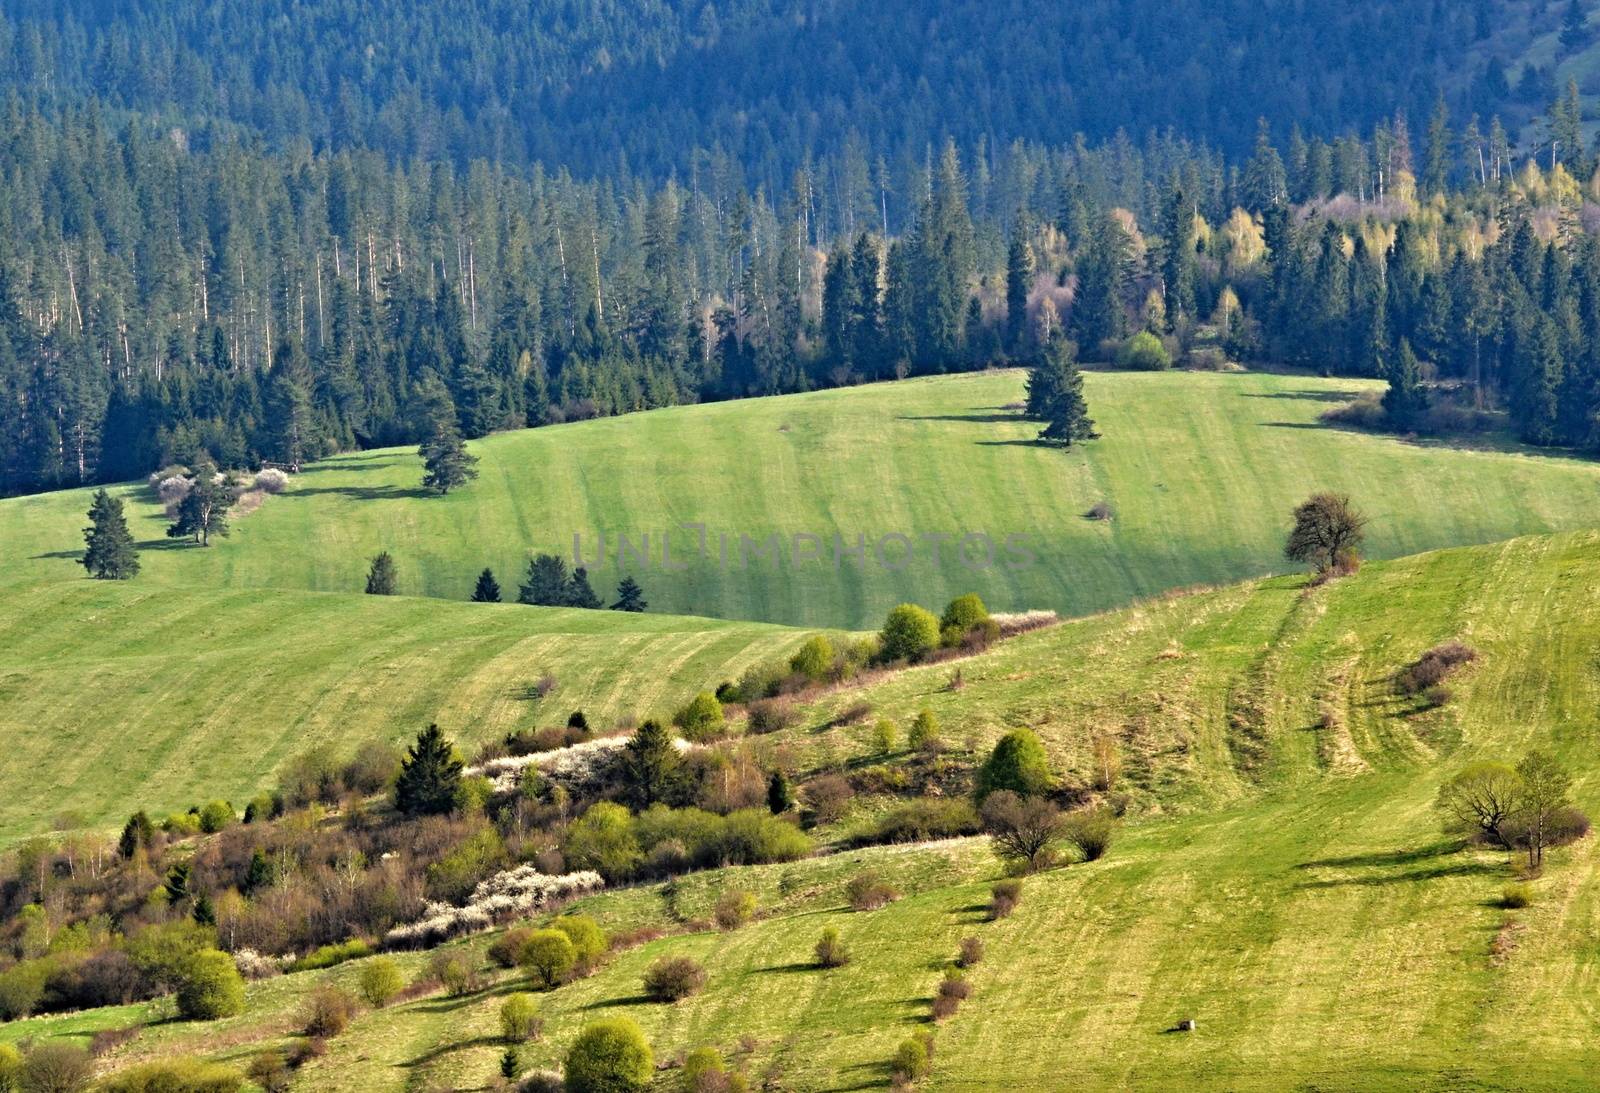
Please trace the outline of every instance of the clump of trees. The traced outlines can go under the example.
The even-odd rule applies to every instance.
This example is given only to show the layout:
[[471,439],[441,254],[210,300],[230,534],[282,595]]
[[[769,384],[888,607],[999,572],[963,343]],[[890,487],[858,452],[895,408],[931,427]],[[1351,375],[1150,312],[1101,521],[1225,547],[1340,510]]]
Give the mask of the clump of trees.
[[1532,749],[1513,767],[1502,762],[1480,761],[1465,767],[1442,784],[1434,801],[1448,832],[1507,849],[1526,851],[1529,869],[1541,867],[1545,849],[1574,842],[1589,833],[1589,818],[1569,801],[1571,775],[1548,753]]
[[529,560],[525,581],[519,586],[518,602],[525,605],[598,609],[602,604],[589,582],[587,570],[580,566],[569,573],[564,559],[558,555],[543,553],[536,555]]

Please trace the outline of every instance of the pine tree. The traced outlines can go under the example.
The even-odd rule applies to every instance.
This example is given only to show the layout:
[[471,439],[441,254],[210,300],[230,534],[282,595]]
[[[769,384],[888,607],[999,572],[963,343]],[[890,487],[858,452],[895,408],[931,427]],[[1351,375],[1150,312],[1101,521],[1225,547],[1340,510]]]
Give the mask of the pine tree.
[[1438,96],[1428,128],[1422,181],[1424,194],[1428,196],[1444,193],[1449,180],[1452,138],[1449,129],[1448,108],[1442,93]]
[[1093,439],[1099,436],[1087,414],[1087,407],[1082,391],[1082,376],[1078,369],[1072,345],[1066,339],[1057,337],[1046,349],[1045,358],[1040,368],[1045,375],[1049,393],[1042,400],[1042,417],[1046,424],[1038,439],[1069,448],[1074,441]]
[[1400,432],[1409,432],[1415,429],[1426,409],[1426,394],[1420,383],[1419,364],[1408,340],[1401,338],[1395,365],[1388,372],[1389,386],[1382,400],[1385,415],[1391,427]]
[[1254,153],[1245,169],[1242,184],[1244,206],[1248,211],[1260,213],[1268,209],[1286,205],[1288,200],[1286,171],[1280,156],[1271,142],[1269,127],[1264,117],[1258,121],[1258,131]]
[[1162,230],[1163,235],[1162,274],[1165,292],[1166,322],[1169,330],[1195,318],[1196,304],[1196,249],[1195,208],[1180,186],[1174,186],[1163,209]]
[[563,606],[567,600],[569,581],[565,561],[560,556],[549,554],[540,554],[529,560],[526,582],[519,587],[518,602],[526,605],[545,606]]
[[602,603],[590,584],[586,568],[578,565],[574,570],[567,584],[563,602],[568,606],[587,609],[597,609],[603,607]]
[[428,411],[428,434],[418,451],[424,462],[425,472],[422,485],[426,488],[436,490],[443,495],[477,477],[477,458],[467,452],[458,426],[456,413],[447,393],[437,389],[430,400]]
[[625,576],[619,584],[617,590],[617,600],[610,609],[628,612],[644,612],[649,604],[644,600],[642,589],[632,576]]
[[1032,247],[1026,237],[1023,218],[1018,217],[1007,258],[1006,289],[1006,328],[1005,349],[1013,360],[1023,360],[1029,355],[1027,345],[1028,337],[1027,302],[1036,273],[1036,262]]
[[139,810],[128,820],[119,838],[118,847],[119,856],[130,860],[141,847],[148,849],[153,843],[155,836],[155,826],[145,811]]
[[463,764],[436,724],[430,724],[417,738],[402,760],[400,773],[395,786],[395,803],[398,810],[406,816],[433,815],[448,813],[454,808],[463,768]]
[[286,340],[278,344],[269,378],[270,388],[267,411],[268,446],[274,458],[285,465],[291,473],[298,473],[304,461],[316,454],[317,446],[311,395],[312,378],[304,351],[297,341]]
[[227,536],[229,532],[228,511],[233,502],[231,479],[219,475],[213,464],[203,463],[196,469],[188,492],[179,504],[175,523],[168,527],[166,535],[170,538],[191,538],[202,546],[208,546],[211,536]]
[[624,785],[631,802],[642,810],[658,802],[669,802],[679,789],[683,762],[670,732],[653,718],[643,723],[624,747]]
[[1564,14],[1560,36],[1560,42],[1563,48],[1569,52],[1575,52],[1587,43],[1589,35],[1587,27],[1587,13],[1581,0],[1570,0]]
[[486,567],[479,575],[471,598],[472,602],[501,602],[501,590],[491,569]]
[[110,496],[104,488],[95,493],[88,515],[92,525],[84,530],[86,549],[81,562],[93,579],[129,580],[139,572],[138,550],[128,529],[122,500]]
[[366,594],[387,596],[397,594],[397,573],[394,560],[388,552],[384,551],[372,559],[365,587]]

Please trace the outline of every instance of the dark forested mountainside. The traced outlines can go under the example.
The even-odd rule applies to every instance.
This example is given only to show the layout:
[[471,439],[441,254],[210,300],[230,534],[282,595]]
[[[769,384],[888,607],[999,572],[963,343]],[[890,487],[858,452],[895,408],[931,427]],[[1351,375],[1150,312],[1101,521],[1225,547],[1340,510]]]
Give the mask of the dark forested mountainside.
[[378,155],[268,153],[225,140],[200,150],[138,121],[116,129],[95,108],[52,121],[13,105],[0,128],[0,490],[16,492],[137,476],[173,461],[293,465],[338,448],[412,442],[448,403],[465,435],[689,401],[762,394],[1035,358],[1063,333],[1090,359],[1107,359],[1141,328],[1189,354],[1203,326],[1230,356],[1352,373],[1478,380],[1477,405],[1504,400],[1530,442],[1592,445],[1600,346],[1600,260],[1594,235],[1596,187],[1572,106],[1557,106],[1550,124],[1568,137],[1554,168],[1515,164],[1498,126],[1454,128],[1441,110],[1416,142],[1400,118],[1333,143],[1295,138],[1281,155],[1263,131],[1251,156],[1236,166],[1178,141],[962,152],[950,143],[934,163],[896,180],[899,230],[803,178],[779,203],[715,174],[659,187],[444,164],[394,168]]
[[[1444,88],[1457,112],[1506,113],[1520,94],[1540,108],[1557,93],[1552,72],[1534,69],[1522,87],[1508,84],[1496,35],[1506,27],[1560,19],[1551,4],[1521,0],[1398,0],[1369,4],[1305,4],[1295,0],[1097,0],[1051,5],[965,0],[664,0],[635,4],[497,0],[469,3],[326,0],[266,0],[241,6],[146,0],[12,0],[0,18],[1,80],[47,110],[91,98],[187,127],[230,121],[283,147],[307,139],[317,148],[370,148],[391,157],[559,164],[585,175],[638,173],[657,180],[690,170],[697,150],[720,150],[771,193],[810,159],[845,153],[920,158],[948,136],[966,146],[1023,139],[1061,145],[1081,133],[1092,141],[1168,127],[1236,154],[1247,154],[1257,115],[1285,134],[1293,124],[1328,138],[1401,109],[1420,116]],[[877,164],[865,156],[850,169],[870,172]]]

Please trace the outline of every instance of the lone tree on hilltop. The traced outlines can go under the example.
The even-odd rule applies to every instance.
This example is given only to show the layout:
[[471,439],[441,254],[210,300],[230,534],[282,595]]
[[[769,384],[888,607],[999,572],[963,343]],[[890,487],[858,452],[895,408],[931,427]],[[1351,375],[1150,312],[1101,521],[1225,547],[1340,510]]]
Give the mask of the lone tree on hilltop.
[[402,760],[400,773],[395,786],[395,802],[398,810],[408,816],[431,815],[449,813],[454,807],[463,768],[463,764],[436,724],[431,724],[421,732]]
[[385,550],[372,559],[365,587],[366,594],[377,595],[395,595],[397,591],[397,573],[393,557]]
[[547,606],[561,606],[565,604],[568,593],[569,579],[564,559],[557,555],[549,554],[540,554],[529,560],[526,582],[519,587],[518,602],[526,605]]
[[501,602],[501,591],[497,581],[491,569],[486,567],[479,575],[471,598],[472,602]]
[[648,605],[644,598],[642,588],[631,575],[622,579],[617,588],[617,600],[610,609],[628,612],[644,612]]
[[1347,495],[1324,492],[1313,495],[1294,510],[1294,525],[1285,544],[1285,554],[1290,560],[1313,565],[1318,574],[1325,574],[1334,569],[1352,567],[1357,560],[1367,520],[1353,505]]
[[91,525],[84,529],[86,549],[81,562],[93,579],[122,580],[133,578],[139,571],[138,552],[127,525],[122,500],[111,497],[103,487],[94,496],[88,515]]

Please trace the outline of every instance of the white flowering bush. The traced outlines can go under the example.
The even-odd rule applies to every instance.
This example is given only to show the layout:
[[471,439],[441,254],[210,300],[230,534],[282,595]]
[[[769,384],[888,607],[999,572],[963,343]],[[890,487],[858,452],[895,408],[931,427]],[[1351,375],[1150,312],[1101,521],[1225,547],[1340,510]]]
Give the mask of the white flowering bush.
[[283,963],[278,958],[248,949],[240,949],[233,953],[236,968],[241,976],[248,980],[256,980],[278,975],[283,969]]
[[175,514],[178,506],[192,489],[192,481],[188,478],[181,475],[175,475],[162,479],[157,487],[158,496],[166,508],[169,516]]
[[[526,771],[534,768],[547,778],[578,792],[601,789],[612,780],[622,759],[622,750],[630,739],[626,734],[598,738],[561,748],[524,755],[498,757],[466,770],[465,775],[481,775],[490,779],[496,792],[513,792],[517,790]],[[680,738],[673,741],[680,753],[687,753],[693,746]]]
[[385,946],[393,948],[431,947],[455,937],[487,930],[512,919],[524,917],[553,905],[604,888],[604,880],[597,872],[585,871],[559,875],[543,874],[531,865],[524,865],[490,876],[476,887],[465,905],[457,907],[441,903],[427,903],[422,919],[390,929],[384,939]]
[[268,468],[255,473],[253,486],[269,494],[278,494],[288,487],[289,476],[281,470],[274,468]]
[[998,627],[1000,636],[1007,637],[1057,624],[1060,620],[1057,612],[1049,610],[1034,610],[1014,613],[993,613],[989,616]]

